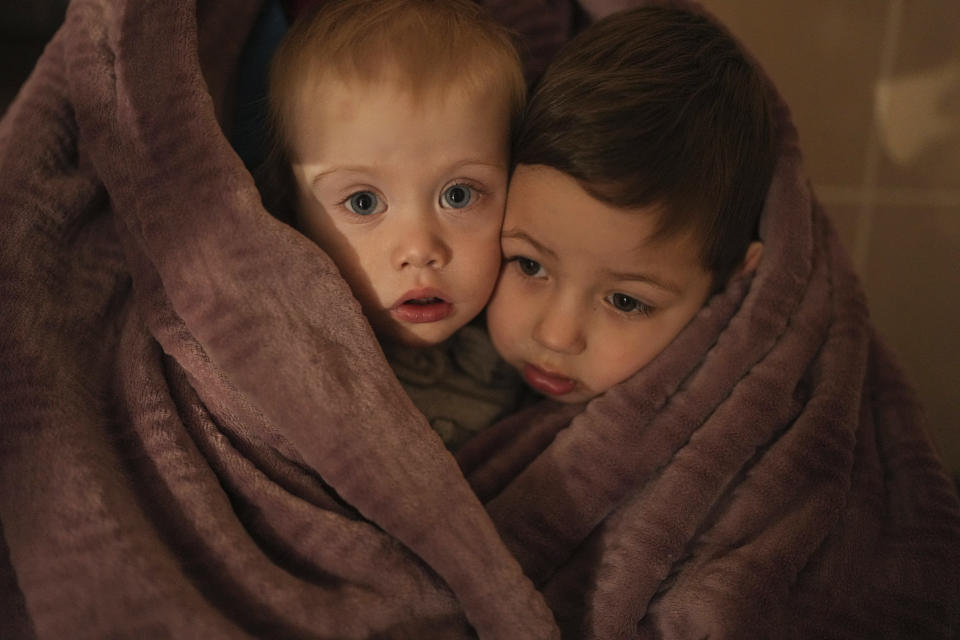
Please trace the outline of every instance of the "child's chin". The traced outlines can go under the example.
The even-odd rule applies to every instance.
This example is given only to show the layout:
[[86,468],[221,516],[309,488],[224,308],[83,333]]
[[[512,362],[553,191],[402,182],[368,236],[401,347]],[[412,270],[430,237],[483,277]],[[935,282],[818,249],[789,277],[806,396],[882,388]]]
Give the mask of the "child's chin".
[[574,393],[562,395],[548,396],[555,401],[564,404],[575,404],[587,402],[600,394],[592,393],[578,393],[574,392]]
[[580,388],[566,394],[552,394],[546,393],[541,390],[536,390],[542,395],[556,402],[564,404],[576,404],[585,403],[602,394],[602,392],[593,391]]
[[[443,323],[433,323],[427,324],[415,325],[411,327],[401,326],[392,327],[386,335],[378,334],[380,338],[402,346],[414,348],[425,348],[437,345],[449,339],[462,326],[457,324]],[[431,326],[431,324],[442,325],[443,326]]]

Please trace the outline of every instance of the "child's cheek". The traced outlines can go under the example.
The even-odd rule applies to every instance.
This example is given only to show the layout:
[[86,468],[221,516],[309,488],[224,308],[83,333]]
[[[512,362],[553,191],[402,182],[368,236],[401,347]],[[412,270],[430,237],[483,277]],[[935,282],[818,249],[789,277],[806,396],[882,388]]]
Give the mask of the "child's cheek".
[[526,283],[517,273],[514,263],[508,263],[504,267],[487,311],[488,328],[495,347],[502,357],[514,364],[512,360],[518,356],[535,315],[530,294],[526,290]]

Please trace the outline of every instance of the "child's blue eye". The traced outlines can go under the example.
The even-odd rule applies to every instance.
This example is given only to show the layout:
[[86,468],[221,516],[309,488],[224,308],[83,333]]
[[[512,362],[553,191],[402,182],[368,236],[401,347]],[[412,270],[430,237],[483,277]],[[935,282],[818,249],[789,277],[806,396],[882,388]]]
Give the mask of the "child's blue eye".
[[469,205],[473,197],[473,190],[470,186],[463,184],[456,184],[445,190],[442,194],[442,205],[456,209],[464,208]]
[[376,194],[369,191],[359,191],[349,196],[346,201],[346,205],[353,213],[363,216],[369,215],[377,212],[379,205],[379,199]]
[[620,293],[615,293],[607,298],[611,305],[619,311],[626,313],[638,313],[644,315],[648,315],[654,311],[652,307],[628,295]]

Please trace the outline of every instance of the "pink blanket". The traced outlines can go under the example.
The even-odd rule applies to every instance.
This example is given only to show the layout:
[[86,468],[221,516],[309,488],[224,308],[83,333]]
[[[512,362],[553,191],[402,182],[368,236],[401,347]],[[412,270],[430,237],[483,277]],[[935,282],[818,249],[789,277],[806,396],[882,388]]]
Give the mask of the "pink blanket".
[[[738,280],[712,300],[665,352],[636,376],[586,406],[538,405],[486,431],[454,459],[406,397],[343,280],[323,251],[264,211],[252,180],[221,131],[229,116],[237,55],[259,9],[258,0],[74,0],[61,29],[0,125],[0,638],[206,637],[443,638],[949,638],[960,631],[960,503],[923,430],[916,401],[870,327],[861,287],[806,181],[786,108],[781,112],[782,153],[763,217],[764,261],[754,278]],[[571,29],[572,7],[560,1],[490,2],[492,10],[527,38],[530,69],[539,68]]]

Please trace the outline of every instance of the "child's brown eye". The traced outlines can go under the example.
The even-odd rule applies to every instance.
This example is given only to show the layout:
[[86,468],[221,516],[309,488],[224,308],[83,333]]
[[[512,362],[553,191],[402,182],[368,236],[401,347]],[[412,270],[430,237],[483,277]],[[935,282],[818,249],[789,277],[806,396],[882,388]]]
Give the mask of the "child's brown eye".
[[522,272],[526,275],[532,277],[537,276],[541,269],[541,265],[536,261],[523,257],[518,257],[516,260]]
[[618,294],[613,294],[612,299],[613,304],[618,310],[625,311],[633,311],[637,306],[637,301],[634,299],[626,295],[617,293]]
[[619,311],[626,313],[639,313],[645,315],[649,314],[654,310],[650,306],[628,295],[620,293],[613,293],[608,299],[611,304]]

